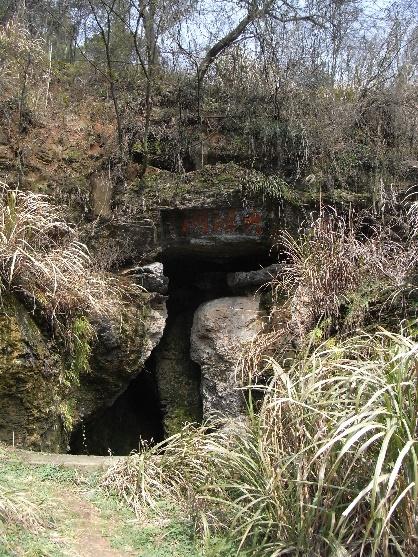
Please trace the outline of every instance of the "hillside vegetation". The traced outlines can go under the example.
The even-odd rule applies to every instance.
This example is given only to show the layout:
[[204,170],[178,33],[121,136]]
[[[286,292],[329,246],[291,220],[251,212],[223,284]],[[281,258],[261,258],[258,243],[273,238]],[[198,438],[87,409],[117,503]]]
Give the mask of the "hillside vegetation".
[[[270,244],[280,259],[280,272],[258,291],[266,317],[257,338],[246,345],[234,371],[246,402],[245,418],[231,420],[217,416],[203,424],[186,424],[178,433],[155,445],[139,441],[141,451],[121,459],[104,474],[86,478],[58,467],[31,467],[0,446],[0,556],[233,557],[415,557],[418,553],[418,188],[418,7],[412,0],[365,2],[354,0],[10,0],[0,3],[0,290],[3,352],[0,376],[13,417],[31,446],[67,450],[72,431],[87,417],[109,407],[143,367],[162,337],[167,317],[166,290],[146,292],[129,274],[132,269],[162,260],[162,211],[231,207],[238,197],[240,207],[260,206],[275,222]],[[289,207],[292,221],[287,230],[278,230]]]
[[106,169],[114,185],[140,180],[149,165],[176,172],[187,172],[208,163],[231,161],[277,175],[292,189],[309,188],[316,192],[342,189],[367,194],[377,202],[383,203],[388,189],[405,187],[416,179],[417,144],[416,37],[416,6],[407,0],[372,9],[351,0],[302,3],[271,0],[256,1],[172,2],[120,0],[31,1],[25,8],[13,0],[0,9],[1,124],[0,149],[1,172],[10,184],[16,182],[53,191],[85,212],[89,204],[88,176],[97,169]]

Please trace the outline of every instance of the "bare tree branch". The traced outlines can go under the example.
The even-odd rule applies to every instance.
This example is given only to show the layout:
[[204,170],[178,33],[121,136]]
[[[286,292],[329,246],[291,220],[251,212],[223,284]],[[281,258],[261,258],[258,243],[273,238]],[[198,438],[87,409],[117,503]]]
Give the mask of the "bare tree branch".
[[251,7],[245,17],[238,23],[236,27],[231,30],[218,41],[209,49],[200,63],[198,69],[198,79],[201,84],[210,66],[217,57],[220,54],[230,46],[243,34],[250,24],[266,14],[271,9],[275,2],[275,0],[268,0],[260,7],[256,4]]

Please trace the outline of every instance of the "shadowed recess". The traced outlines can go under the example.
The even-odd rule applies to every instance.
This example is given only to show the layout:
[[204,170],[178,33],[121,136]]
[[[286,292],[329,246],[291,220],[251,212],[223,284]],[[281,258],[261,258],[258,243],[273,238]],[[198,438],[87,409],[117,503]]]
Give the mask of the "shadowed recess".
[[74,432],[70,441],[70,453],[75,454],[109,455],[127,455],[132,451],[139,450],[140,439],[149,443],[161,441],[163,437],[162,417],[157,387],[154,374],[153,356],[151,356],[145,367],[110,407],[103,409],[89,420],[82,423]]

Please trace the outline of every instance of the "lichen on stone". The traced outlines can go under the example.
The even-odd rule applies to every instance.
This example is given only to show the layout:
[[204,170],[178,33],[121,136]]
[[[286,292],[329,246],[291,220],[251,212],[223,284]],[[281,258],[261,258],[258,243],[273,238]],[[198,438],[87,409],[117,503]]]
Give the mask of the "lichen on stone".
[[42,333],[23,305],[12,294],[3,292],[1,297],[0,330],[0,440],[10,444],[14,440],[16,445],[45,450],[58,451],[65,449],[67,442],[60,416],[60,404],[67,394],[67,389],[63,383],[63,370],[62,363],[52,344]]

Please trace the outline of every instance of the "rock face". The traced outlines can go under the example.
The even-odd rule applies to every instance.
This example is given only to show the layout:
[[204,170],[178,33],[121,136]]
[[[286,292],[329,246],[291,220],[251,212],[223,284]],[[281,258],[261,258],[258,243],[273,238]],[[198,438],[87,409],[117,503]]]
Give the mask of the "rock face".
[[[110,188],[100,159],[91,164],[79,157],[83,149],[78,137],[67,150],[66,161],[74,166],[74,180],[65,179],[56,199],[58,203],[67,202],[72,219],[82,223],[81,238],[104,268],[120,269],[132,264],[132,268],[117,275],[122,285],[133,280],[145,288],[142,299],[131,300],[115,319],[102,318],[91,324],[96,334],[83,345],[89,356],[87,370],[75,377],[70,373],[74,362],[70,361],[65,343],[53,338],[47,325],[13,298],[0,309],[0,439],[10,443],[14,431],[16,444],[35,449],[65,451],[71,434],[81,422],[100,417],[100,412],[113,404],[148,363],[155,366],[167,434],[175,432],[184,421],[198,420],[201,414],[200,390],[203,397],[204,418],[213,411],[239,416],[243,409],[243,396],[236,388],[235,366],[240,348],[260,330],[258,299],[246,295],[270,278],[258,273],[235,273],[226,284],[226,272],[249,267],[251,261],[257,269],[269,256],[272,236],[277,228],[297,227],[300,209],[286,204],[279,211],[270,201],[262,200],[255,188],[261,175],[233,164],[208,166],[185,176],[149,169],[145,180],[119,183]],[[42,166],[32,155],[27,187],[56,193],[49,169],[52,150],[47,148]],[[0,165],[16,168],[10,149],[0,136]],[[186,296],[195,296],[192,305],[185,300],[173,304],[176,290],[184,287],[187,281]],[[162,338],[167,316],[165,304],[169,293],[171,306],[166,335]],[[170,288],[162,266],[162,262],[171,281]],[[199,371],[190,358],[201,366],[201,386]],[[43,144],[37,136],[31,145]],[[214,299],[201,305],[193,318],[196,307],[204,301]],[[86,214],[98,217],[91,223]],[[221,298],[232,294],[241,297]]]
[[243,413],[244,409],[244,398],[242,392],[237,389],[238,385],[236,378],[235,368],[241,351],[246,343],[252,340],[261,329],[261,323],[258,296],[241,296],[221,298],[202,304],[195,312],[191,336],[191,358],[201,366],[201,388],[203,407],[203,417],[207,418],[212,414],[235,417]]
[[123,275],[131,276],[137,283],[148,291],[162,294],[166,294],[168,290],[169,279],[164,275],[163,268],[163,264],[159,262],[155,262],[148,265],[137,267],[139,266],[134,267],[122,272]]
[[0,317],[0,441],[10,444],[14,441],[17,446],[26,446],[37,450],[60,451],[66,448],[67,437],[62,424],[61,414],[64,410],[63,403],[65,399],[66,389],[63,370],[60,360],[52,352],[46,340],[35,323],[26,310],[17,300],[10,295],[3,293]]
[[231,163],[206,166],[199,171],[181,175],[149,168],[144,180],[140,184],[114,187],[112,202],[112,217],[102,223],[98,229],[87,233],[85,241],[99,260],[112,260],[112,266],[120,267],[129,262],[153,263],[159,257],[182,257],[186,254],[210,259],[235,257],[239,255],[249,260],[268,255],[272,245],[272,239],[281,229],[296,231],[304,217],[298,203],[288,202],[281,204],[263,198],[262,193],[256,193],[257,187],[263,180],[262,174]]
[[197,365],[190,360],[190,333],[193,320],[193,311],[184,311],[169,320],[163,338],[155,352],[155,367],[159,393],[163,410],[164,428],[165,435],[169,436],[180,431],[185,422],[197,422],[201,421],[200,378],[200,371]]
[[266,208],[255,207],[249,208],[238,205],[234,207],[229,206],[217,208],[210,207],[194,208],[180,210],[174,209],[161,211],[162,237],[162,244],[167,255],[182,255],[189,254],[202,257],[226,257],[241,255],[250,257],[268,251],[271,244],[269,233],[272,215]]
[[43,333],[26,308],[14,296],[2,293],[0,315],[0,441],[10,444],[14,441],[16,446],[53,452],[63,452],[67,450],[70,434],[80,421],[111,405],[141,371],[152,350],[159,342],[163,333],[167,314],[164,296],[144,294],[134,303],[125,308],[124,313],[113,320],[103,318],[100,322],[93,323],[97,337],[91,348],[90,369],[88,373],[82,373],[77,379],[70,371],[70,363],[57,344]]
[[228,285],[234,293],[240,293],[257,289],[269,283],[278,276],[283,267],[281,264],[274,264],[257,270],[242,272],[227,273],[227,283]]
[[118,396],[125,390],[128,385],[141,371],[145,362],[162,337],[167,316],[165,298],[155,297],[150,300],[144,299],[142,304],[128,306],[118,322],[105,319],[94,325],[97,332],[97,339],[90,361],[92,373],[82,376],[79,391],[76,396],[78,419],[84,419],[98,410],[111,405]]

